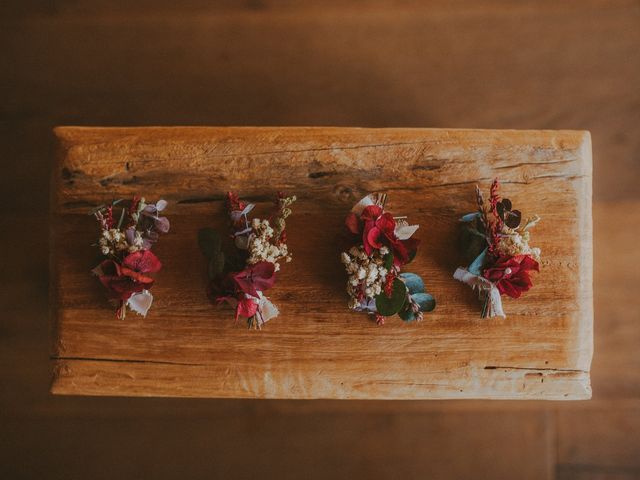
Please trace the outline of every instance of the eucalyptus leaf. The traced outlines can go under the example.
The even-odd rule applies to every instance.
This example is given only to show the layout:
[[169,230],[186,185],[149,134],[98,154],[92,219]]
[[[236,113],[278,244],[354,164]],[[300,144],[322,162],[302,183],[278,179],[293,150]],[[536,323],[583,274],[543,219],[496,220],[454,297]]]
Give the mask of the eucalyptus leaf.
[[398,313],[398,314],[401,319],[406,322],[412,322],[416,320],[416,314],[410,309],[412,308],[405,308]]
[[411,294],[424,292],[424,283],[422,279],[419,275],[412,273],[403,273],[399,275],[399,276],[402,281],[404,281],[409,293]]
[[433,296],[427,293],[418,293],[411,296],[412,300],[419,305],[422,312],[429,312],[435,309],[436,302]]
[[467,231],[474,235],[481,237],[486,240],[487,239],[487,235],[481,232],[476,229],[471,227],[467,227]]
[[198,235],[198,240],[199,246],[202,252],[206,257],[210,258],[214,258],[221,248],[221,239],[218,233],[214,229],[207,227],[199,230]]
[[461,234],[461,249],[464,253],[464,257],[466,262],[470,263],[486,248],[488,243],[485,237],[471,233],[469,228],[463,228]]
[[222,251],[218,251],[214,256],[210,257],[209,264],[209,278],[214,279],[222,273],[224,269],[225,265],[225,256]]
[[475,259],[469,266],[467,270],[471,273],[475,275],[480,275],[483,268],[487,260],[487,256],[488,248],[485,248]]
[[407,288],[403,282],[397,278],[393,280],[392,289],[392,293],[390,297],[384,292],[383,292],[376,297],[376,308],[379,314],[386,316],[391,316],[399,312],[402,308],[406,300],[407,292]]
[[480,212],[475,212],[464,215],[460,219],[460,221],[463,222],[471,222],[480,217],[481,216]]

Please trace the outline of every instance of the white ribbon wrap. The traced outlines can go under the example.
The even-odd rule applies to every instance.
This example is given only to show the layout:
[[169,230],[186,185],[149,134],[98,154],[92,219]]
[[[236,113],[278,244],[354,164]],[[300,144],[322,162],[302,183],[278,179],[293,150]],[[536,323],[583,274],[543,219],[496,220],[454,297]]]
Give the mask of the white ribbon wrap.
[[369,194],[360,200],[351,210],[354,213],[359,216],[360,216],[364,209],[369,206],[377,204],[377,198],[378,198],[377,194]]
[[483,300],[486,298],[487,305],[483,317],[492,317],[499,316],[503,318],[507,318],[503,311],[500,293],[494,283],[491,282],[482,276],[476,275],[463,268],[458,268],[454,273],[453,278],[470,286],[475,289],[478,289],[480,298]]
[[133,294],[127,301],[126,304],[131,310],[144,317],[145,317],[153,302],[153,296],[148,290],[144,290],[141,292]]
[[418,229],[420,225],[404,225],[398,224],[395,229],[394,233],[399,240],[406,240],[410,238]]
[[258,306],[256,317],[260,325],[264,324],[271,319],[277,317],[279,314],[279,310],[261,291],[257,291],[259,297],[255,297],[249,294],[245,294],[246,297],[254,301]]

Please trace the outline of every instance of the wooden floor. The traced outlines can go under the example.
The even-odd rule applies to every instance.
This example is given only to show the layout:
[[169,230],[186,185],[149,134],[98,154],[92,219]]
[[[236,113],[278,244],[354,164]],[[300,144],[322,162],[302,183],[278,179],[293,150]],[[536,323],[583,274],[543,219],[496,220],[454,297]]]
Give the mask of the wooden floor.
[[[8,0],[0,4],[0,188],[1,196],[0,282],[0,478],[262,478],[429,479],[454,478],[621,480],[640,478],[640,148],[640,2],[593,0],[556,2],[372,0],[303,2],[289,0],[153,1]],[[107,125],[192,124],[223,125],[324,125],[584,129],[592,131],[594,151],[595,289],[595,352],[592,373],[593,401],[571,403],[497,402],[350,402],[234,401],[50,397],[47,304],[48,174],[53,151],[53,124]]]

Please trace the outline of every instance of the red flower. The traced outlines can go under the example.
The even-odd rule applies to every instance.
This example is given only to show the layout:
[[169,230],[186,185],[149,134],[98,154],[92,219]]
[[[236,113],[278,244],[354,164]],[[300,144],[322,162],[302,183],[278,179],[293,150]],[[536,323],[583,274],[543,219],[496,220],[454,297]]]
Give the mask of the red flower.
[[[364,223],[363,236],[363,243],[366,254],[371,255],[374,249],[379,249],[384,245],[388,246],[392,251],[394,258],[394,264],[397,266],[407,263],[410,259],[412,252],[416,250],[419,240],[410,238],[405,240],[399,240],[395,233],[396,224],[395,220],[391,214],[384,212],[382,208],[376,205],[365,207],[361,215],[361,219]],[[348,226],[354,222],[348,216],[347,221]]]
[[350,212],[348,216],[346,217],[345,222],[346,225],[349,230],[352,233],[357,235],[361,233],[362,229],[362,223],[359,218],[354,212]]
[[249,266],[240,272],[231,274],[234,281],[238,289],[247,294],[258,297],[258,291],[263,291],[272,287],[275,282],[275,267],[273,263],[264,261]]
[[258,304],[252,299],[244,298],[238,302],[236,309],[235,320],[237,321],[240,315],[247,318],[253,317],[256,313],[258,308]]
[[528,255],[520,255],[512,257],[504,256],[498,258],[496,262],[491,268],[485,269],[483,276],[495,284],[501,294],[505,294],[513,298],[518,298],[533,285],[529,275],[529,271],[534,270],[538,272],[539,268],[538,262]]
[[98,273],[99,279],[108,291],[111,297],[121,300],[128,300],[133,294],[152,287],[154,279],[144,274],[156,272],[160,270],[161,264],[158,258],[150,251],[146,250],[142,250],[128,255],[121,264],[109,259],[102,262],[95,271]]

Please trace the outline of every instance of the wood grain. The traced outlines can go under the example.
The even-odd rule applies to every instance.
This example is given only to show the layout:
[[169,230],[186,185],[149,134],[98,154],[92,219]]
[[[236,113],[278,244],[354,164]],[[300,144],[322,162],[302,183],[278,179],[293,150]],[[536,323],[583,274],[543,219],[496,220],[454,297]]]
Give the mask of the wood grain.
[[[589,375],[592,347],[591,161],[588,132],[308,128],[62,128],[55,129],[60,143],[59,163],[54,170],[52,213],[54,252],[52,259],[54,393],[281,398],[505,398],[578,399],[590,397]],[[300,197],[290,223],[289,242],[296,260],[285,268],[271,297],[283,313],[261,333],[248,332],[230,321],[230,310],[212,307],[205,298],[203,263],[194,241],[197,230],[206,224],[224,226],[222,199],[227,188],[237,190],[263,207],[270,193],[283,189]],[[353,203],[369,191],[388,191],[390,210],[407,213],[420,224],[423,246],[413,268],[423,276],[440,305],[423,323],[408,326],[397,319],[380,328],[366,318],[345,309],[344,276],[337,260],[343,217]],[[461,261],[451,241],[456,238],[458,215],[473,208],[473,186],[478,181],[486,186],[495,175],[501,177],[504,192],[527,213],[539,213],[545,219],[535,233],[535,242],[543,249],[543,268],[530,295],[517,302],[505,301],[508,319],[480,320],[473,292],[451,279],[451,273]],[[116,321],[97,284],[87,273],[96,259],[90,245],[98,230],[86,212],[92,205],[135,193],[168,199],[172,230],[155,249],[165,265],[153,291],[157,299],[149,317]]]

